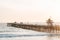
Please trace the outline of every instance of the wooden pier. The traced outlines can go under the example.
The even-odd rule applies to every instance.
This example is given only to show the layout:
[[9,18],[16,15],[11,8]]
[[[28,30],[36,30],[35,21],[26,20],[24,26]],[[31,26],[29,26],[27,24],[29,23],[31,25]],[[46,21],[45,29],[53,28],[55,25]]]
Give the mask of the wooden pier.
[[14,22],[16,23],[7,23],[7,26],[10,26],[20,28],[25,29],[32,30],[36,31],[41,32],[53,33],[59,31],[60,31],[60,26],[53,25],[53,21],[49,18],[46,23],[49,25],[36,25],[30,24],[18,23]]
[[60,31],[60,27],[56,26],[51,26],[53,27],[44,25],[38,25],[28,24],[24,24],[12,23],[7,23],[7,26],[10,26],[20,28],[25,29],[32,30],[40,32],[46,32],[50,33],[55,31],[53,30]]

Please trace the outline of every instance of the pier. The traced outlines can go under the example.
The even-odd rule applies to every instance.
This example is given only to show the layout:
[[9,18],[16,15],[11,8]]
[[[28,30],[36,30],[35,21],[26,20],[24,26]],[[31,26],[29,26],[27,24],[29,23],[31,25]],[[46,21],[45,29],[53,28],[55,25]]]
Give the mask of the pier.
[[60,26],[54,26],[52,20],[50,18],[47,20],[47,24],[49,25],[36,25],[30,24],[18,23],[14,22],[16,23],[7,23],[7,26],[10,26],[20,28],[25,29],[32,30],[36,31],[41,32],[53,33],[59,31],[60,31]]
[[58,26],[52,26],[40,25],[36,25],[26,24],[22,24],[12,23],[8,23],[8,27],[10,24],[10,26],[20,28],[25,29],[32,30],[40,32],[49,32],[47,33],[54,32],[56,29],[56,31],[60,31],[60,27]]

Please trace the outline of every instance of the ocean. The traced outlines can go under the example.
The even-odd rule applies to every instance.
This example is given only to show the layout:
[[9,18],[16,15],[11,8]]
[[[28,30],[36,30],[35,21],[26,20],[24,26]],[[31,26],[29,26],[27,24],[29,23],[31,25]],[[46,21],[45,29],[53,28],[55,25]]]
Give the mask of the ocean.
[[[51,33],[40,32],[29,30],[18,28],[7,26],[7,24],[5,23],[0,23],[0,40],[60,40],[60,36],[48,36],[49,34]],[[47,34],[48,34],[48,35],[47,35]]]

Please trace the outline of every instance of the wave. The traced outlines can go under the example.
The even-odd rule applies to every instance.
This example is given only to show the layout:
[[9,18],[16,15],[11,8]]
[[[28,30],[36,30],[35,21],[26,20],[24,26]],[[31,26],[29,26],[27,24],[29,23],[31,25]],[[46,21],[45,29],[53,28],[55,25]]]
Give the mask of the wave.
[[50,37],[55,36],[60,36],[60,34],[37,34],[33,35],[29,34],[28,35],[24,34],[24,35],[12,34],[0,34],[0,38],[8,38],[19,37],[31,37],[42,36],[52,36]]
[[0,38],[8,38],[19,37],[28,37],[39,36],[43,36],[38,34],[34,35],[24,35],[12,34],[0,34]]

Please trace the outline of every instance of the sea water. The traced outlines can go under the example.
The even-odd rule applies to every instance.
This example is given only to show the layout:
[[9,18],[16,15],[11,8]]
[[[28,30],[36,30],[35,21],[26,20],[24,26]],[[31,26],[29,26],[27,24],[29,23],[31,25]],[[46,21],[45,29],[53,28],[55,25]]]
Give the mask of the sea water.
[[49,35],[46,35],[50,33],[40,32],[29,30],[18,28],[13,27],[9,26],[8,27],[6,23],[0,23],[0,40],[60,40],[60,36],[47,36]]

